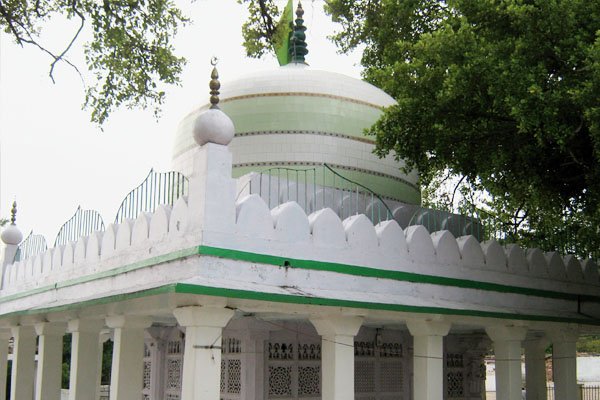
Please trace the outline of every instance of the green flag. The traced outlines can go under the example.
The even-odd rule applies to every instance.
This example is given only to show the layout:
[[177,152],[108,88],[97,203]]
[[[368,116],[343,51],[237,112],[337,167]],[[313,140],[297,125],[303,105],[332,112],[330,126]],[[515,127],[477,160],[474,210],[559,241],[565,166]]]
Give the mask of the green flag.
[[289,53],[289,39],[292,31],[294,15],[293,4],[293,0],[289,0],[277,25],[275,36],[273,40],[273,48],[277,57],[280,66],[288,64],[291,60]]

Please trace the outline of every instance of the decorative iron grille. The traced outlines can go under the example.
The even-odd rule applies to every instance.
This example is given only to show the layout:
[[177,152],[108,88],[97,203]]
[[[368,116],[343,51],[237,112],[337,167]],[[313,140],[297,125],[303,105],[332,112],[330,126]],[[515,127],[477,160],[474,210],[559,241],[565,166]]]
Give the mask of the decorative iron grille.
[[159,173],[151,169],[149,173],[141,184],[134,189],[125,197],[120,206],[115,219],[115,223],[120,223],[127,219],[135,219],[142,212],[154,212],[159,205],[173,205],[179,197],[187,195],[188,185],[188,179],[181,173],[174,171]]
[[23,240],[16,250],[14,261],[16,262],[25,260],[33,257],[46,251],[48,247],[45,237],[41,235],[35,234],[34,235],[32,230],[25,240]]
[[67,243],[76,241],[78,238],[89,235],[95,231],[104,231],[105,227],[102,217],[96,210],[82,210],[79,205],[73,216],[62,225],[57,235],[54,243],[54,247],[66,244]]

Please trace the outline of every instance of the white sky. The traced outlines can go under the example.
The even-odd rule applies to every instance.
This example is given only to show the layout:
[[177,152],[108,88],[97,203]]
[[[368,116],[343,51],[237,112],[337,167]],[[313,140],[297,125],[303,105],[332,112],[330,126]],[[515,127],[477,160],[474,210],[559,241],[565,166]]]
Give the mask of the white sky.
[[[140,183],[152,167],[159,171],[169,171],[173,137],[178,123],[188,112],[208,100],[210,59],[215,54],[219,59],[219,71],[223,85],[247,72],[277,68],[275,57],[259,60],[247,59],[242,45],[241,28],[247,11],[234,0],[176,0],[193,22],[180,31],[175,41],[178,54],[189,60],[182,75],[182,87],[169,87],[162,117],[157,123],[151,112],[122,109],[114,113],[101,131],[89,121],[89,112],[80,109],[84,99],[84,89],[78,75],[63,63],[55,69],[56,85],[48,77],[50,59],[32,46],[22,48],[14,44],[9,36],[2,32],[0,38],[0,216],[9,217],[11,202],[16,198],[18,205],[17,225],[26,236],[30,230],[44,235],[50,247],[61,225],[72,216],[78,206],[99,211],[107,224],[113,221],[119,205],[128,192]],[[356,77],[360,76],[359,55],[346,56],[337,54],[335,46],[325,38],[336,29],[322,10],[322,0],[303,0],[309,50],[307,61],[313,68],[335,71]],[[56,53],[61,51],[76,26],[62,21],[53,21],[44,32],[43,39]],[[80,42],[78,47],[73,49],[70,59],[85,70]]]

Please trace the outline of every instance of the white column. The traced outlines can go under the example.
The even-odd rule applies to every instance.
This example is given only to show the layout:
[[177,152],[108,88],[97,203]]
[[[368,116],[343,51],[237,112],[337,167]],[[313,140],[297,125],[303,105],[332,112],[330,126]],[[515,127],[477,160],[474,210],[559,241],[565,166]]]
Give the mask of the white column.
[[66,324],[62,323],[56,323],[42,322],[35,325],[35,330],[38,336],[38,355],[37,374],[35,390],[35,400],[59,400],[61,393],[62,369],[63,338],[66,328]]
[[12,336],[10,331],[0,331],[0,400],[6,400],[7,367],[8,365],[8,350],[9,340]]
[[97,377],[100,372],[97,364],[98,353],[101,349],[99,342],[99,333],[104,325],[104,320],[94,320],[76,319],[68,322],[67,331],[72,334],[71,362],[70,371],[69,400],[95,400],[97,392]]
[[523,342],[525,358],[526,378],[526,395],[527,400],[547,400],[547,383],[546,378],[545,351],[549,344],[549,340],[543,336],[532,337]]
[[264,354],[265,348],[264,344],[269,337],[269,332],[265,330],[250,331],[243,344],[244,372],[243,378],[244,380],[242,387],[244,392],[244,399],[249,400],[261,400],[264,398],[265,368],[265,359]]
[[151,399],[161,399],[164,395],[164,387],[166,372],[165,367],[167,338],[172,330],[178,328],[162,327],[151,327],[147,329],[148,334],[153,338],[155,344],[155,348],[152,354],[151,365]]
[[525,327],[505,326],[495,326],[486,328],[486,332],[493,342],[495,356],[496,374],[496,400],[521,400],[522,377],[521,372],[521,343],[525,338],[527,331]]
[[407,322],[407,326],[413,338],[413,374],[414,400],[442,400],[444,396],[443,389],[444,385],[443,362],[443,337],[448,334],[451,326],[450,322],[439,321],[411,320]]
[[17,326],[11,328],[12,334],[14,340],[13,345],[13,357],[11,377],[11,400],[31,400],[33,397],[33,392],[35,373],[35,362],[36,336],[33,327],[29,326]]
[[140,398],[143,386],[143,364],[144,342],[144,329],[150,326],[152,322],[149,318],[143,317],[118,315],[106,317],[106,323],[108,327],[114,329],[114,342],[111,375],[110,400],[127,400]]
[[173,313],[177,319],[178,323],[186,328],[185,335],[185,347],[183,363],[182,392],[182,400],[220,400],[221,346],[222,330],[234,314],[233,310],[217,307],[190,306],[175,309]]
[[363,317],[334,315],[335,316],[320,316],[309,319],[322,338],[321,351],[322,400],[354,400],[354,339],[363,322]]
[[576,352],[576,342],[578,338],[578,330],[565,328],[550,332],[549,335],[553,345],[553,370],[555,399],[578,399],[577,373]]

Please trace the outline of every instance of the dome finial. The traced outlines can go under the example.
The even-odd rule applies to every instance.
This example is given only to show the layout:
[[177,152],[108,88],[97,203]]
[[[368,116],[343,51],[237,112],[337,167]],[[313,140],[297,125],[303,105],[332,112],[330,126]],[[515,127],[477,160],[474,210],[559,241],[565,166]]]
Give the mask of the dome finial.
[[210,99],[211,107],[198,115],[194,123],[193,133],[194,139],[198,145],[202,146],[207,143],[213,143],[227,146],[234,137],[235,131],[233,123],[229,117],[218,107],[220,83],[218,79],[219,76],[216,67],[218,60],[215,56],[210,60],[213,67],[211,75],[210,88]]
[[12,245],[17,245],[21,242],[23,238],[22,234],[16,225],[16,221],[17,205],[15,200],[12,205],[11,214],[11,224],[2,231],[0,238],[5,244]]
[[219,78],[218,71],[216,67],[218,63],[218,57],[213,56],[211,60],[211,64],[213,68],[211,75],[211,80],[209,86],[211,90],[210,93],[211,95],[210,99],[211,105],[210,109],[220,108],[218,107],[219,99],[219,95],[220,83],[218,79]]
[[16,201],[14,201],[12,205],[11,212],[11,217],[10,222],[11,220],[11,225],[15,225],[16,223],[17,205]]
[[292,63],[299,63],[306,64],[305,59],[305,55],[308,54],[307,45],[305,40],[306,36],[305,32],[307,28],[303,25],[304,21],[303,17],[304,13],[301,2],[298,0],[298,6],[296,10],[296,16],[295,23],[292,34],[290,40],[290,47],[289,49]]

